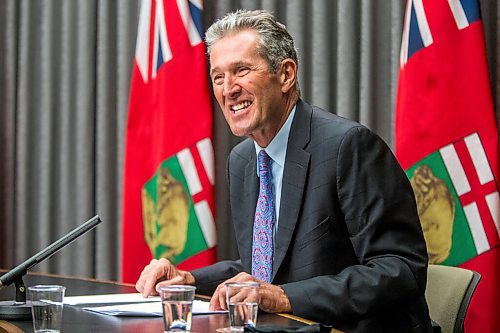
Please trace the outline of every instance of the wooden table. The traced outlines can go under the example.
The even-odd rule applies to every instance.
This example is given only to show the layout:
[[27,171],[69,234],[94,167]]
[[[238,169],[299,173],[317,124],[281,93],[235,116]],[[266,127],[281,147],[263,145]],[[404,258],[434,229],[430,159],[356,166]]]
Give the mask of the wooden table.
[[[162,317],[149,317],[137,318],[108,316],[82,310],[80,306],[72,306],[64,305],[62,332],[69,332],[73,333],[82,332],[137,332],[146,333],[151,332],[158,333],[164,331]],[[58,276],[53,275],[29,274],[23,279],[26,286],[38,284],[54,284],[66,286],[66,296],[136,292],[133,285],[114,282]],[[210,315],[194,315],[192,321],[192,332],[216,332],[217,328],[230,326],[227,314],[212,314]],[[258,323],[288,326],[304,326],[310,322],[294,316],[271,314],[260,311],[258,317]],[[25,321],[0,321],[0,332],[23,332],[34,332],[31,320]],[[0,290],[0,300],[15,300],[15,286],[11,285]]]

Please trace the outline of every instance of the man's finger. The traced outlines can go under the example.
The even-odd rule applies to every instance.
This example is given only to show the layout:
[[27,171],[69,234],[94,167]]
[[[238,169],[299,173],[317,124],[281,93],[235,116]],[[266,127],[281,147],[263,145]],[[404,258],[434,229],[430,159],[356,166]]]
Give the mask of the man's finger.
[[147,281],[147,275],[149,270],[149,266],[146,266],[142,272],[135,286],[137,291],[138,291],[141,293],[145,292],[144,291],[145,284]]
[[156,284],[155,289],[157,293],[161,293],[160,292],[161,287],[165,286],[174,285],[180,285],[184,284],[184,280],[182,276],[178,275],[180,276],[176,276],[171,279],[162,281]]
[[144,297],[147,297],[151,295],[155,294],[155,289],[154,287],[156,283],[156,279],[154,278],[152,278],[145,281],[142,293]]
[[218,294],[218,295],[220,306],[223,310],[228,310],[228,306],[226,300],[226,293],[227,291],[225,285],[223,285],[220,290]]
[[141,294],[144,290],[144,285],[147,280],[147,277],[150,271],[155,259],[153,259],[149,264],[145,266],[141,273],[139,278],[137,281],[135,286],[136,290],[140,292]]
[[224,286],[224,284],[222,283],[220,284],[219,284],[212,296],[211,300],[210,301],[210,310],[212,311],[225,310],[223,306],[224,302],[222,304],[220,301],[220,296],[219,298],[222,289]]
[[156,294],[156,289],[155,287],[159,279],[164,278],[164,267],[160,266],[156,266],[145,278],[143,284],[143,288],[144,288],[142,292],[145,297]]
[[216,291],[212,296],[210,300],[210,304],[209,307],[210,311],[215,311],[222,310],[222,309],[219,304],[218,299],[218,294]]

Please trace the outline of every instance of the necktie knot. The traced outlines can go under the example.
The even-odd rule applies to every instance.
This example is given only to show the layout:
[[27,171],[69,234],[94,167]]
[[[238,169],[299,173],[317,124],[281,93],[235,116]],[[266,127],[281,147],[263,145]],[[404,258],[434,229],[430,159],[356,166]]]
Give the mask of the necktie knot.
[[271,159],[265,150],[261,150],[258,155],[258,160],[259,174],[262,178],[262,175],[270,171],[270,161]]

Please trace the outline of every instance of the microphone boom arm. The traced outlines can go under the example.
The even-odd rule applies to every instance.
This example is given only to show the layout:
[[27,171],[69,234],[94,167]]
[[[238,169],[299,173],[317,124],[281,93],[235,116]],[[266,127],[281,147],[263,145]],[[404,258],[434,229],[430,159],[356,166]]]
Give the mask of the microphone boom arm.
[[0,288],[7,286],[19,279],[21,279],[27,272],[27,271],[40,262],[49,257],[66,245],[85,233],[96,227],[101,221],[100,217],[97,215],[92,218],[69,233],[26,260],[0,277]]

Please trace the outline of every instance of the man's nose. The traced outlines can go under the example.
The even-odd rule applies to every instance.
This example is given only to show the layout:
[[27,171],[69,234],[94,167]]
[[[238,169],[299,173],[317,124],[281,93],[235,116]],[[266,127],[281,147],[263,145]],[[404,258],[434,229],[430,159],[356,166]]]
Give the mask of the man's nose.
[[226,78],[224,82],[223,93],[224,97],[229,98],[234,98],[238,96],[238,95],[241,91],[241,87],[238,83],[234,78]]

